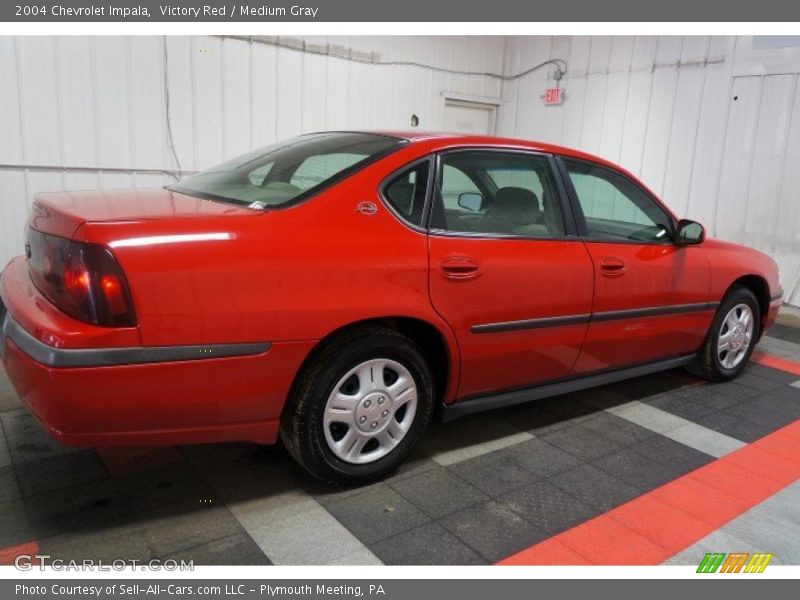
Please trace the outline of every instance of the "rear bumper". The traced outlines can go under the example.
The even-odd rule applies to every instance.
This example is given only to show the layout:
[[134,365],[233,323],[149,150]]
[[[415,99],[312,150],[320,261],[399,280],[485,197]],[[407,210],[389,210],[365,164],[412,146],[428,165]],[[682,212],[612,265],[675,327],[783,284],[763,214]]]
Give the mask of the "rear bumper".
[[277,440],[280,415],[294,376],[314,342],[299,342],[158,347],[68,348],[48,345],[42,339],[71,339],[69,331],[54,329],[52,320],[37,319],[45,300],[7,269],[0,280],[0,312],[7,312],[0,336],[0,356],[10,381],[26,406],[46,430],[61,443],[75,446],[162,445],[242,440],[260,443],[273,443]]

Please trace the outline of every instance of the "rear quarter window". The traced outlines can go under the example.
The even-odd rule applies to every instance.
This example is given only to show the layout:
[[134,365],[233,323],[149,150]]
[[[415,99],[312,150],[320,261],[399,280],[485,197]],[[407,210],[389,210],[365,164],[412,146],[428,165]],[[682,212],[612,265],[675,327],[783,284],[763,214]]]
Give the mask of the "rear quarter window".
[[379,134],[342,132],[306,135],[248,153],[184,179],[167,189],[191,196],[261,209],[280,208],[300,201],[403,146],[407,141],[400,138]]

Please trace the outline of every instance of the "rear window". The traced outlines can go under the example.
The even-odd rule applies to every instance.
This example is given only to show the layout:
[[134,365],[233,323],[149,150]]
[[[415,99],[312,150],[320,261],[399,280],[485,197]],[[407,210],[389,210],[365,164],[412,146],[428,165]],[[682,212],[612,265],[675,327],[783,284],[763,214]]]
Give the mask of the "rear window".
[[402,139],[375,134],[355,133],[328,133],[303,136],[251,152],[182,180],[166,189],[193,196],[228,202],[256,209],[280,208],[300,201],[398,148],[406,142]]

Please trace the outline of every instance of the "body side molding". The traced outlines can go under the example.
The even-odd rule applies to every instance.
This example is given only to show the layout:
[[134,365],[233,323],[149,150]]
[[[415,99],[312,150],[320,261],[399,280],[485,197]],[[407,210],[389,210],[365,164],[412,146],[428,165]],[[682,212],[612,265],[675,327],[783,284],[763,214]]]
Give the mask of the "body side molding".
[[532,387],[469,398],[443,407],[442,421],[447,422],[473,413],[516,405],[540,399],[577,391],[686,365],[696,357],[692,354],[611,371],[605,371],[580,377],[561,380]]
[[592,322],[598,322],[640,317],[656,316],[716,309],[720,302],[713,302],[705,302],[641,308],[549,317],[502,322],[479,324],[470,327],[470,331],[476,334],[501,332],[557,326],[562,326]]

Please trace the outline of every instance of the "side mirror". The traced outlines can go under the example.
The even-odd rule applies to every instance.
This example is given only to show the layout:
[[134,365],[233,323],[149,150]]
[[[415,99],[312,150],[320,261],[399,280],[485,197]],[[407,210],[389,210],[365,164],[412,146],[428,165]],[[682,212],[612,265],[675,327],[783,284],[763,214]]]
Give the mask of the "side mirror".
[[692,245],[702,243],[705,238],[705,229],[700,223],[686,219],[679,220],[676,238],[676,244],[681,245]]
[[472,212],[476,212],[480,211],[483,205],[483,196],[478,193],[467,192],[465,193],[461,193],[458,198],[458,206]]

